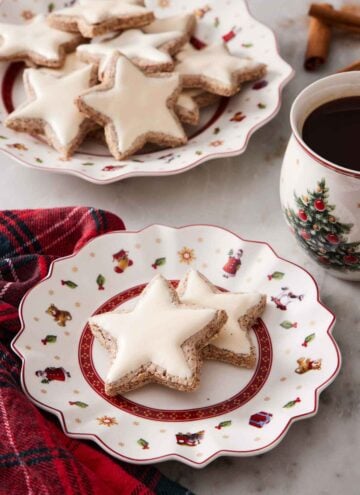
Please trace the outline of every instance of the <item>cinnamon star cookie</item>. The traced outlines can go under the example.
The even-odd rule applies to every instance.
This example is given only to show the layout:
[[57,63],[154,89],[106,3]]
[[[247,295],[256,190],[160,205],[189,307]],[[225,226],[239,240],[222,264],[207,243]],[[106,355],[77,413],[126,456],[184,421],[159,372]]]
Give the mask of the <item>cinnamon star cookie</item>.
[[50,14],[48,18],[49,24],[58,29],[71,32],[80,32],[83,36],[92,38],[106,33],[120,30],[144,26],[154,20],[154,16],[153,12],[146,8],[142,0],[80,0],[72,6],[58,10]]
[[59,78],[36,69],[27,69],[24,73],[24,83],[29,100],[20,106],[7,117],[5,123],[7,127],[17,131],[26,132],[32,135],[44,134],[49,144],[62,154],[63,159],[68,159],[80,144],[86,135],[94,126],[78,109],[74,102],[75,98],[82,92],[96,82],[92,66],[88,66]]
[[231,55],[225,43],[209,45],[198,51],[189,44],[185,45],[175,58],[179,61],[176,65],[175,69],[182,77],[183,86],[186,88],[201,88],[209,92],[225,96],[231,96],[237,93],[240,89],[240,84],[244,82],[257,79],[263,77],[266,71],[266,66],[249,58],[235,56]]
[[5,61],[10,61],[19,60],[42,66],[53,67],[60,67],[63,65],[66,53],[75,50],[76,46],[84,42],[83,37],[77,34],[66,33],[53,28],[48,25],[44,15],[37,15],[28,22],[24,24],[16,24],[0,23],[0,60]]
[[169,51],[170,47],[174,51],[176,47],[180,48],[182,44],[181,40],[182,36],[181,32],[175,31],[153,34],[146,34],[137,29],[129,29],[114,38],[100,42],[81,45],[77,47],[77,54],[81,60],[92,63],[96,63],[99,67],[99,75],[101,79],[106,66],[116,52],[121,53],[127,57],[136,65],[142,68],[146,72],[173,71],[174,63]]
[[[53,68],[43,67],[39,69],[42,73],[46,73],[54,76],[61,77],[69,74],[75,71],[89,66],[89,64],[81,60],[77,57],[76,52],[69,54],[65,57],[64,64],[59,68]],[[94,75],[96,75],[98,71],[94,70]]]
[[159,74],[155,76],[147,76],[123,55],[116,54],[106,68],[103,81],[100,85],[95,86],[77,98],[77,103],[80,111],[105,128],[105,138],[111,152],[116,159],[121,160],[141,149],[148,141],[163,146],[173,147],[186,143],[187,139],[183,129],[173,109],[181,88],[178,74]]
[[217,102],[220,97],[212,93],[207,92],[201,89],[184,89],[181,93],[178,98],[175,106],[175,110],[181,122],[192,125],[197,125],[200,120],[200,114],[199,109],[213,104]]
[[265,309],[266,301],[266,296],[258,293],[240,293],[222,292],[209,281],[205,276],[194,270],[190,270],[180,282],[178,292],[181,302],[189,304],[197,304],[207,307],[224,310],[228,317],[217,338],[215,339],[203,349],[203,357],[209,359],[214,359],[230,363],[241,367],[250,368],[254,367],[256,362],[255,350],[251,341],[248,331]]
[[[141,29],[146,33],[152,34],[168,32],[172,31],[176,31],[181,33],[181,40],[183,44],[188,41],[195,30],[196,26],[196,18],[194,14],[181,14],[168,17],[157,19],[151,23]],[[166,46],[167,46],[173,42],[169,41]]]
[[111,396],[140,387],[151,381],[182,391],[192,391],[198,386],[201,363],[200,349],[215,336],[226,320],[226,316],[224,311],[209,308],[205,309],[180,303],[176,292],[161,275],[156,275],[146,287],[133,310],[129,312],[109,312],[90,317],[89,322],[93,334],[109,352],[113,360],[105,380],[105,392]]

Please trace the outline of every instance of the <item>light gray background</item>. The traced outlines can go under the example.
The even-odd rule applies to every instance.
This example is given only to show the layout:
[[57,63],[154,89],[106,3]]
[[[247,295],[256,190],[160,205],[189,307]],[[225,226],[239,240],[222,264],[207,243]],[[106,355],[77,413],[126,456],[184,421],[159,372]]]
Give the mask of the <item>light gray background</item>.
[[1,155],[1,182],[0,209],[45,207],[84,204],[110,210],[121,216],[129,229],[138,229],[155,222],[178,226],[191,223],[212,223],[232,229],[246,238],[268,241],[280,255],[306,267],[319,282],[323,301],[338,315],[334,333],[343,354],[343,368],[335,383],[321,395],[319,414],[315,417],[295,424],[280,445],[266,455],[244,459],[226,458],[217,460],[201,471],[173,462],[159,464],[159,468],[170,477],[179,481],[200,495],[264,494],[269,495],[310,494],[321,495],[345,493],[351,495],[360,494],[360,471],[359,467],[360,447],[360,321],[359,308],[360,284],[339,281],[327,275],[304,257],[287,230],[280,210],[278,187],[281,162],[290,131],[288,120],[290,106],[296,94],[304,87],[319,77],[329,74],[346,64],[360,58],[359,45],[360,38],[336,37],[333,42],[330,60],[324,69],[314,74],[306,74],[302,68],[303,57],[306,41],[307,11],[309,2],[302,0],[249,0],[249,7],[255,17],[272,27],[278,35],[282,55],[297,71],[296,77],[285,90],[282,109],[276,118],[252,137],[245,154],[235,158],[212,161],[184,174],[170,177],[133,179],[106,186],[96,186],[74,177],[43,173],[22,167]]

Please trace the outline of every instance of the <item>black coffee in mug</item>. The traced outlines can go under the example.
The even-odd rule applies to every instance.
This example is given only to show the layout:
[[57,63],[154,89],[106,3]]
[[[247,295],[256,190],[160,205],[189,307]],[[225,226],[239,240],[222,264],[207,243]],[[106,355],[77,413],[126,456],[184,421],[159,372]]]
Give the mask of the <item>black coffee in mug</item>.
[[330,101],[313,110],[306,119],[302,131],[302,136],[305,143],[316,153],[327,160],[342,167],[360,172],[360,96],[351,96]]

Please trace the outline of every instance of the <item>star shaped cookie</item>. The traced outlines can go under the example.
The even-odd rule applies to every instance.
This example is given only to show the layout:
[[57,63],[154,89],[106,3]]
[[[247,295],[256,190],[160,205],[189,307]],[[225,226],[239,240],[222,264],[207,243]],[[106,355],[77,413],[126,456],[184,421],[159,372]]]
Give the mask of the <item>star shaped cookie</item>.
[[184,89],[179,96],[176,103],[175,110],[181,122],[192,125],[197,125],[200,120],[200,108],[206,107],[215,103],[219,100],[219,96],[205,91],[201,89],[193,88],[195,89]]
[[80,145],[85,136],[94,126],[78,109],[74,102],[75,98],[86,89],[96,82],[93,67],[87,66],[62,77],[58,77],[45,73],[37,69],[27,69],[24,73],[24,83],[29,100],[17,108],[6,118],[5,125],[9,128],[18,131],[27,132],[32,135],[44,134],[48,143],[61,153],[64,159],[68,159],[76,148]]
[[54,27],[65,31],[76,32],[80,32],[83,36],[92,38],[106,33],[126,29],[140,27],[148,24],[155,19],[153,12],[146,8],[142,0],[79,0],[74,5],[51,13],[48,18],[49,24]]
[[[194,14],[181,14],[168,17],[162,18],[157,19],[151,23],[143,27],[142,30],[146,33],[153,34],[174,31],[180,32],[182,37],[182,44],[188,41],[195,30],[196,26],[196,18]],[[172,42],[170,40],[169,44]]]
[[162,146],[177,146],[186,143],[187,139],[183,129],[173,109],[181,88],[178,74],[173,73],[154,76],[147,76],[123,55],[115,54],[105,70],[103,82],[99,85],[95,86],[78,98],[77,103],[80,111],[105,128],[105,137],[110,151],[116,159],[121,160],[141,149],[148,141]]
[[[39,69],[42,73],[46,73],[57,77],[61,77],[69,74],[75,71],[89,66],[89,64],[80,60],[77,56],[75,52],[67,55],[61,68],[53,68],[43,67]],[[94,75],[98,74],[95,70]]]
[[130,29],[113,38],[105,41],[95,43],[80,45],[77,49],[77,53],[80,59],[87,62],[99,64],[99,75],[101,79],[106,66],[116,52],[121,53],[146,72],[167,71],[173,70],[174,63],[169,51],[170,46],[174,51],[176,46],[181,47],[181,43],[182,32],[175,31],[153,34],[147,34],[137,29]]
[[241,83],[262,77],[266,71],[266,65],[258,63],[249,58],[235,56],[231,55],[225,43],[210,45],[199,50],[197,50],[189,44],[185,45],[176,57],[178,61],[176,65],[175,69],[182,77],[183,86],[186,88],[201,88],[207,91],[224,96],[231,96],[237,93],[240,89]]
[[16,24],[0,23],[0,60],[5,61],[19,60],[42,66],[53,67],[60,67],[63,65],[66,53],[75,50],[76,46],[84,42],[83,37],[78,34],[66,33],[53,28],[48,25],[44,15],[37,15],[28,22],[24,24]]
[[189,304],[197,304],[215,309],[224,310],[228,317],[217,338],[215,339],[203,349],[203,358],[214,359],[230,363],[242,367],[251,368],[255,366],[256,360],[255,351],[248,331],[265,309],[266,301],[266,296],[258,293],[240,293],[222,292],[209,281],[205,276],[194,270],[190,270],[183,279],[179,282],[178,292],[181,302]]
[[93,334],[111,354],[112,362],[105,381],[105,392],[111,396],[132,390],[152,381],[178,390],[187,391],[193,390],[198,386],[201,364],[200,349],[216,335],[226,319],[225,312],[214,309],[191,306],[180,303],[175,290],[171,286],[161,275],[157,275],[146,287],[133,310],[129,312],[109,312],[90,317],[89,322]]

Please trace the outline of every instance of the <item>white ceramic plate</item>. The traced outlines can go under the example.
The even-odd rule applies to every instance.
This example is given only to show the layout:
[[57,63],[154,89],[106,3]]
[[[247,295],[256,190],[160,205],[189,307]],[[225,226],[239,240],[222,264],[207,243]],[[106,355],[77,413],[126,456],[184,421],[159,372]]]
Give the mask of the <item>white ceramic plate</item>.
[[[293,421],[311,416],[317,412],[319,394],[335,377],[340,367],[340,354],[331,334],[335,316],[321,304],[316,283],[305,270],[278,257],[268,244],[244,240],[233,233],[217,227],[203,225],[174,228],[154,225],[139,232],[117,232],[104,235],[92,240],[75,255],[58,260],[52,264],[49,275],[25,296],[20,307],[23,328],[13,342],[13,349],[22,359],[22,384],[25,392],[35,404],[57,415],[65,432],[72,437],[92,439],[114,456],[130,462],[143,463],[175,459],[200,468],[221,455],[249,456],[269,451],[283,438]],[[152,384],[117,398],[106,397],[103,388],[103,380],[109,365],[108,354],[93,338],[86,324],[87,318],[99,310],[131,306],[145,284],[158,272],[173,281],[178,280],[190,266],[199,269],[214,283],[225,290],[256,291],[267,294],[268,304],[262,318],[252,331],[257,348],[257,367],[253,370],[240,369],[227,364],[209,361],[204,364],[201,385],[197,392],[182,393]],[[53,303],[60,313],[53,309],[54,317],[46,311]],[[63,319],[65,327],[54,321]],[[303,357],[302,367],[297,361]]]
[[[162,17],[191,10],[197,10],[199,22],[196,37],[206,43],[220,40],[225,34],[231,52],[237,55],[248,55],[268,65],[268,75],[259,83],[246,85],[239,95],[230,100],[224,99],[217,105],[204,109],[200,125],[196,128],[187,128],[190,139],[187,145],[171,150],[163,150],[134,156],[126,161],[116,162],[105,147],[97,144],[86,144],[68,161],[60,160],[57,152],[41,142],[29,136],[8,130],[0,122],[0,149],[11,156],[23,165],[42,170],[76,175],[94,183],[103,184],[134,176],[170,175],[188,170],[208,160],[220,157],[237,155],[245,151],[249,139],[252,133],[275,116],[280,107],[282,90],[293,74],[292,69],[279,55],[275,36],[271,30],[254,19],[248,11],[245,0],[211,0],[205,4],[203,0],[195,0],[190,3],[186,0],[151,0],[146,3],[153,9],[158,17]],[[2,122],[10,111],[25,99],[22,83],[22,64],[9,64],[1,63],[0,68],[0,81],[2,92],[0,107],[0,121]],[[49,4],[35,0],[3,0],[0,7],[1,20],[8,22],[23,22],[23,16],[33,12],[46,12]],[[51,3],[56,8],[62,7],[64,2],[58,0]]]

